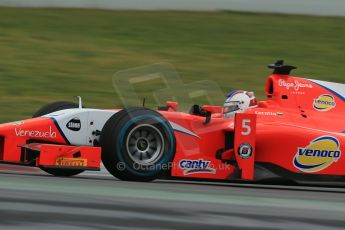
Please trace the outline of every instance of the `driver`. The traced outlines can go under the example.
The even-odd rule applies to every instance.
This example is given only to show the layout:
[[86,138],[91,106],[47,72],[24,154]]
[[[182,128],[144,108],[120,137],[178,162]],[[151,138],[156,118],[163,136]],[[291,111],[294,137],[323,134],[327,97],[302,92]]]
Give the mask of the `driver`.
[[235,90],[228,94],[228,95],[223,107],[223,117],[228,118],[234,118],[236,113],[242,113],[249,109],[257,107],[258,105],[257,101],[253,92],[249,92],[241,90]]

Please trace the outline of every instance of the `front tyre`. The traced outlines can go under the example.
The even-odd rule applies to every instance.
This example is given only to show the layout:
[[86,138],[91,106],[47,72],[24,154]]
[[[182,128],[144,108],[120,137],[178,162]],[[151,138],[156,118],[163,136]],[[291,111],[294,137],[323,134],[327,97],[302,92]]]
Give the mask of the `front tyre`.
[[121,180],[138,181],[151,181],[157,178],[170,169],[171,163],[175,154],[175,147],[176,143],[174,133],[168,121],[160,114],[151,110],[143,108],[132,108],[123,110],[115,114],[108,120],[103,129],[101,136],[102,160],[104,165],[110,173]]

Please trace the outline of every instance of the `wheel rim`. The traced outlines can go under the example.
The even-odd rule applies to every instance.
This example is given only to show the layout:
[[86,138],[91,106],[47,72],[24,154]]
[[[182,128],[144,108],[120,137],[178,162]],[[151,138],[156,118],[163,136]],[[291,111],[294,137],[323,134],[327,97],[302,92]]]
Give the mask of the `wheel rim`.
[[164,140],[162,135],[160,131],[155,127],[151,125],[147,124],[143,124],[137,126],[132,129],[128,135],[126,143],[127,151],[130,158],[136,163],[142,165],[148,165],[156,163],[159,160],[163,153],[164,147]]

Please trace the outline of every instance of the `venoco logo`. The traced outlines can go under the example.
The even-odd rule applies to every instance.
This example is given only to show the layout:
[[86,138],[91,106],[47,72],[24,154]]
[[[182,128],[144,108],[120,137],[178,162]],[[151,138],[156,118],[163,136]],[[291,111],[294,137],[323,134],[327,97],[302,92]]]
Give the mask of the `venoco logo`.
[[335,100],[333,96],[326,94],[322,94],[324,95],[320,95],[317,99],[314,99],[314,101],[313,105],[314,109],[318,110],[319,111],[328,111],[332,109],[336,106],[336,104]]
[[338,140],[334,137],[330,136],[322,136],[312,141],[309,145],[304,148],[299,148],[293,160],[293,163],[296,168],[303,172],[311,173],[320,171],[328,167],[338,160],[341,156],[340,144]]

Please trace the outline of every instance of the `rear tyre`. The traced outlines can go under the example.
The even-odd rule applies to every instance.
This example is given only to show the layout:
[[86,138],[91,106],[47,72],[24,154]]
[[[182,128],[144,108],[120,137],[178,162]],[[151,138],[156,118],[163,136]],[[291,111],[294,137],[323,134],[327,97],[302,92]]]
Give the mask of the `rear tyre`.
[[[44,106],[36,112],[33,116],[33,118],[39,117],[47,114],[66,109],[71,109],[80,107],[78,105],[78,104],[70,102],[64,101],[57,101],[59,102],[54,102]],[[83,172],[84,170],[64,169],[56,169],[50,168],[40,167],[40,169],[51,175],[62,177],[68,177],[72,176],[77,175]]]
[[102,161],[107,170],[114,176],[122,180],[135,181],[151,181],[159,177],[170,169],[171,163],[175,154],[175,147],[176,143],[174,133],[168,121],[161,115],[157,112],[143,108],[132,108],[123,110],[115,114],[108,120],[103,129],[101,135]]

